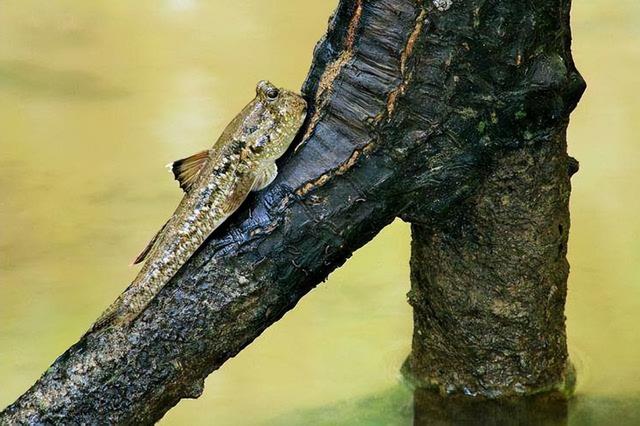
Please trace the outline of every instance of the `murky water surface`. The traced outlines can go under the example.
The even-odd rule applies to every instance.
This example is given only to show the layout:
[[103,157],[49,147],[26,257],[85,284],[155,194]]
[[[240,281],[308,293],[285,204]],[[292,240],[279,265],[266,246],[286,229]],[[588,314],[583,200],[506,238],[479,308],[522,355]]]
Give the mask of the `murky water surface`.
[[[307,71],[313,46],[322,34],[336,1],[253,0],[59,1],[4,0],[0,8],[0,407],[13,401],[75,340],[130,281],[136,271],[126,266],[173,209],[181,193],[162,165],[209,146],[232,116],[252,97],[255,82],[265,77],[290,88],[299,88]],[[579,374],[578,395],[564,419],[573,424],[640,423],[640,199],[638,195],[640,114],[640,3],[634,0],[575,0],[573,14],[575,58],[590,87],[571,122],[569,151],[581,161],[582,169],[574,179],[570,257],[572,268],[567,314],[570,346]],[[408,284],[409,233],[407,225],[396,222],[242,353],[209,378],[204,395],[199,400],[182,402],[163,419],[164,424],[412,424],[414,413],[411,393],[398,385],[398,370],[410,346],[411,312],[404,299]]]

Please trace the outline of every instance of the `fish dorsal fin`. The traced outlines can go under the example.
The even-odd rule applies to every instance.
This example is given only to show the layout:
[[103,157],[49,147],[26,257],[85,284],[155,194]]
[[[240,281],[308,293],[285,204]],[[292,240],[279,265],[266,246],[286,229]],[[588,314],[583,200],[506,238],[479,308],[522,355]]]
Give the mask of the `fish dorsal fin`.
[[132,263],[132,265],[138,264],[142,262],[146,258],[157,241],[159,240],[160,236],[167,226],[169,222],[168,220],[162,227],[154,236],[147,245],[140,253],[135,259]]
[[170,164],[170,168],[173,173],[175,178],[179,183],[181,188],[186,192],[188,192],[196,181],[199,173],[209,158],[210,150],[206,150],[186,158],[178,160]]

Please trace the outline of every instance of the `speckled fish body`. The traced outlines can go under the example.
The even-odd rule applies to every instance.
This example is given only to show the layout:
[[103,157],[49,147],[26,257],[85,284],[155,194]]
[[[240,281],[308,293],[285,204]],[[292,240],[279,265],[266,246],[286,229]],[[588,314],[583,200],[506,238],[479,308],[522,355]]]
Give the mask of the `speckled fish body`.
[[128,323],[137,317],[157,294],[215,229],[221,225],[242,203],[251,191],[260,190],[272,182],[277,173],[275,162],[287,149],[302,125],[306,114],[306,103],[303,98],[292,92],[277,88],[267,81],[261,81],[256,88],[256,96],[227,127],[211,149],[187,159],[173,163],[173,171],[186,193],[173,215],[138,259],[147,259],[136,278],[121,296],[107,309],[94,326],[94,330],[108,325]]

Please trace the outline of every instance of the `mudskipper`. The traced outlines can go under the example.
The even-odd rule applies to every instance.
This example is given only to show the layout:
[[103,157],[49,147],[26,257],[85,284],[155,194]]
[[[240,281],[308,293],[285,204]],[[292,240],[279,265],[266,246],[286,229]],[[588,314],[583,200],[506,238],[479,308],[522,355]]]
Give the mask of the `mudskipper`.
[[169,165],[185,194],[176,211],[136,259],[134,263],[145,262],[138,275],[127,289],[103,314],[94,325],[92,330],[115,324],[125,324],[133,321],[214,230],[220,226],[243,202],[251,191],[258,191],[269,185],[277,175],[276,161],[286,151],[305,120],[307,106],[305,100],[299,95],[287,90],[279,89],[266,80],[257,84],[255,97],[228,125],[212,148],[175,162]]

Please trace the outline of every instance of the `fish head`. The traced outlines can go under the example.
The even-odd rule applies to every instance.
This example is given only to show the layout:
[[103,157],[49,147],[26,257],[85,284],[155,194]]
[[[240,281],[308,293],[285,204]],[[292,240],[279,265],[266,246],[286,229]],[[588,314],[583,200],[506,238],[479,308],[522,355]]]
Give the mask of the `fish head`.
[[278,88],[267,80],[261,80],[256,87],[256,97],[253,102],[254,106],[253,111],[257,112],[255,123],[255,129],[248,141],[248,147],[256,160],[275,160],[284,154],[294,139],[304,122],[307,111],[307,103],[298,93],[282,88]]

